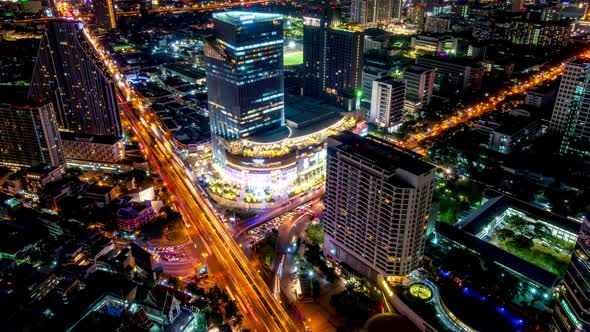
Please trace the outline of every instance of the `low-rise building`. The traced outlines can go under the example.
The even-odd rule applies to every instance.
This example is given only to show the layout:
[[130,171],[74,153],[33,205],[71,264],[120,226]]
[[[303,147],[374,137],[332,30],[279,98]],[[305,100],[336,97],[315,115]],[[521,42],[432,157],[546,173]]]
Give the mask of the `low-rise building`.
[[25,172],[25,179],[26,187],[27,191],[35,193],[41,190],[48,184],[62,179],[62,169],[59,167],[54,167],[47,165],[43,166],[39,166],[33,167],[28,168]]
[[454,57],[444,56],[421,56],[416,59],[416,64],[423,67],[436,70],[436,74],[435,83],[438,88],[445,86],[453,87],[460,90],[480,91],[481,90],[485,73],[485,68],[477,63],[473,58]]
[[435,53],[437,54],[443,52],[447,54],[456,54],[458,45],[458,39],[450,36],[438,36],[436,37],[432,36],[420,35],[411,38],[411,46],[416,52],[429,53]]
[[117,222],[119,229],[129,232],[133,232],[147,222],[156,217],[156,212],[152,206],[152,202],[148,201],[140,202],[135,202],[131,201],[127,206],[120,208],[117,212]]
[[509,154],[520,148],[541,135],[541,126],[540,122],[537,118],[533,118],[529,116],[516,115],[512,115],[498,123],[486,122],[486,125],[477,125],[477,130],[484,135],[482,144],[487,148],[505,154]]
[[122,138],[111,136],[105,136],[66,132],[60,132],[65,158],[68,163],[72,162],[76,163],[92,161],[93,162],[116,163],[125,157],[125,152]]

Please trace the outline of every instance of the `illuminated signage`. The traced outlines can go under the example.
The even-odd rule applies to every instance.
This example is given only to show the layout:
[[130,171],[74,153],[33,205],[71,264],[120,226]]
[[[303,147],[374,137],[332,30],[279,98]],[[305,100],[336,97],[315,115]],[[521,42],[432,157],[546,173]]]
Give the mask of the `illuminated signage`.
[[308,17],[303,17],[303,24],[309,26],[321,27],[319,26],[321,25],[320,22],[321,22],[320,19],[316,18]]

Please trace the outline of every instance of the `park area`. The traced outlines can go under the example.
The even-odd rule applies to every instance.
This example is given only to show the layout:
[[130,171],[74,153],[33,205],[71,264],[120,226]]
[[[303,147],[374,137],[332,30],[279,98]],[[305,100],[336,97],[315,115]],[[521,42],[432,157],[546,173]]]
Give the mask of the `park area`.
[[303,52],[302,50],[300,51],[286,52],[284,55],[284,66],[289,66],[302,64],[303,62]]
[[542,268],[559,276],[564,275],[571,257],[572,251],[575,243],[566,241],[553,235],[547,226],[537,222],[532,222],[518,215],[511,215],[504,217],[504,222],[495,229],[490,238],[491,243],[508,252]]

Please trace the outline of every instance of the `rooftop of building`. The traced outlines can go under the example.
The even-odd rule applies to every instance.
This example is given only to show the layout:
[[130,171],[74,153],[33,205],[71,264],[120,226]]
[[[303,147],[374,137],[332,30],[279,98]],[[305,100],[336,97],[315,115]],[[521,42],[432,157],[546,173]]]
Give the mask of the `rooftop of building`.
[[369,139],[349,132],[344,132],[340,135],[331,137],[335,144],[329,144],[329,148],[334,148],[361,157],[370,161],[382,169],[393,172],[399,168],[417,175],[427,173],[433,170],[435,166],[422,160],[420,155],[399,147]]
[[476,67],[482,67],[478,63],[476,58],[470,57],[461,57],[449,56],[429,55],[425,55],[417,58],[417,64],[420,59],[424,59],[437,61],[444,62],[452,64],[467,66]]
[[513,135],[534,123],[538,119],[524,116],[510,116],[507,120],[503,121],[500,126],[494,129],[495,132],[501,133],[507,135]]
[[461,229],[470,234],[477,234],[493,220],[510,208],[517,210],[534,219],[541,220],[565,231],[577,234],[581,225],[571,220],[534,206],[510,196],[504,195],[494,191],[487,191],[486,194],[489,198],[481,207],[469,215],[464,222],[465,226]]
[[392,85],[393,87],[404,86],[405,88],[405,83],[404,83],[393,77],[389,76],[385,76],[374,80],[377,82]]
[[213,18],[237,26],[241,26],[249,24],[265,22],[277,20],[282,20],[283,16],[280,14],[276,14],[262,13],[242,11],[227,11],[225,12],[219,12],[213,14]]
[[164,68],[178,73],[185,76],[189,77],[193,79],[198,79],[205,78],[205,71],[201,69],[195,68],[192,64],[184,63],[173,63],[169,64],[164,64]]
[[286,126],[285,126],[249,137],[248,140],[255,143],[268,143],[277,142],[289,138],[295,138],[311,134],[327,128],[335,124],[342,119],[341,109],[324,101],[302,96],[288,95],[285,95],[285,114]]
[[61,139],[67,141],[73,141],[90,143],[99,144],[103,144],[112,145],[122,140],[122,138],[116,136],[100,135],[96,135],[84,133],[62,132],[60,134]]
[[546,287],[554,287],[559,281],[559,277],[552,273],[504,250],[473,235],[446,223],[437,223],[437,234],[441,235],[448,239],[476,252],[480,255],[487,258],[492,259],[499,264],[503,265],[510,269],[515,271],[529,279],[533,280]]
[[55,171],[58,168],[45,164],[41,165],[39,165],[30,167],[26,170],[25,174],[34,174],[38,175],[39,174],[44,175],[49,174]]
[[421,74],[427,71],[430,71],[434,69],[432,69],[417,65],[413,65],[406,68],[405,68],[404,72],[406,73]]

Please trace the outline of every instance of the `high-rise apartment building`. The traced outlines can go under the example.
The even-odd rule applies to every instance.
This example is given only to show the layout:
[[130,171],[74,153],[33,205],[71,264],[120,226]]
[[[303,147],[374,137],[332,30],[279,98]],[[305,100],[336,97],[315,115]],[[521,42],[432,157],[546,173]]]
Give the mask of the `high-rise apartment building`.
[[561,148],[561,152],[567,154],[571,153],[590,156],[590,63],[583,60],[577,60],[566,64],[558,92],[556,101],[549,126],[549,132],[562,140]]
[[426,227],[431,206],[434,184],[435,167],[423,161],[416,155],[408,151],[381,144],[350,133],[344,133],[328,140],[328,150],[325,223],[324,228],[324,255],[330,259],[344,263],[371,280],[377,280],[379,274],[391,283],[397,281],[419,266],[425,243]]
[[[283,40],[282,15],[232,11],[213,14],[213,21],[215,33],[206,40],[204,48],[210,120],[214,148],[216,144],[216,136],[228,141],[242,138],[283,126],[285,121],[284,116],[283,49]],[[222,158],[220,151],[214,149],[215,158]]]
[[19,106],[0,104],[0,147],[0,165],[11,168],[23,168],[41,165],[47,165],[58,167],[64,163],[64,159],[60,137],[57,127],[54,109],[50,102],[41,102],[37,104],[29,101],[28,105]]
[[106,30],[112,30],[116,29],[116,17],[114,5],[114,0],[92,0],[93,5],[95,18],[95,23],[99,29]]
[[371,104],[370,110],[368,116],[368,122],[392,132],[403,122],[405,96],[406,94],[406,88],[404,83],[394,80],[392,77],[386,76],[373,81]]
[[392,10],[394,10],[393,0],[352,0],[351,15],[352,20],[362,25],[375,26],[378,24],[385,24],[390,22],[393,17]]
[[516,20],[512,22],[510,30],[511,40],[513,44],[518,45],[545,47],[562,47],[568,44],[572,30],[572,26],[570,22],[548,22],[550,21],[541,22],[522,20]]
[[305,74],[304,89],[304,95],[309,97],[326,99],[345,108],[354,108],[362,82],[363,50],[364,36],[362,30],[357,26],[343,24],[338,13],[330,8],[320,8],[313,11],[304,17],[304,35],[303,40]]
[[404,79],[406,83],[406,87],[405,110],[409,112],[416,112],[426,105],[429,104],[432,96],[434,83],[436,74],[435,69],[416,66],[409,66],[404,71]]
[[550,325],[552,332],[585,332],[590,331],[590,221],[586,220],[582,225],[572,257],[564,278],[563,283],[560,287],[559,294]]
[[84,33],[82,23],[68,20],[58,19],[48,21],[45,26],[45,30],[40,43],[32,79],[28,95],[30,100],[51,100],[55,108],[59,129],[64,131],[79,132],[101,135],[122,136],[122,131],[113,79],[98,57]]

